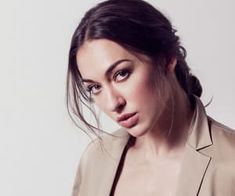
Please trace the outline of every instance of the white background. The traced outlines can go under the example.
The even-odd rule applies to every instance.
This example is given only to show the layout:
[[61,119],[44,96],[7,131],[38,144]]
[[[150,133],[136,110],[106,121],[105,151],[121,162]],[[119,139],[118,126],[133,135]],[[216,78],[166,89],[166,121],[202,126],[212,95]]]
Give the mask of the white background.
[[[0,196],[61,196],[70,195],[77,165],[81,154],[89,140],[87,136],[82,133],[71,122],[67,114],[65,104],[65,85],[69,44],[73,32],[80,18],[88,8],[98,1],[62,0],[58,1],[54,0],[20,0],[1,0],[0,5],[0,140]],[[179,31],[182,41],[188,52],[188,61],[193,71],[200,79],[204,88],[202,99],[205,105],[213,96],[213,102],[207,109],[210,116],[235,129],[235,108],[234,104],[235,96],[235,65],[234,61],[235,53],[235,27],[234,22],[235,14],[234,0],[226,0],[222,1],[216,0],[199,0],[195,1],[183,0],[176,1],[164,0],[152,1],[157,6],[168,16]],[[105,127],[117,127],[105,119]]]

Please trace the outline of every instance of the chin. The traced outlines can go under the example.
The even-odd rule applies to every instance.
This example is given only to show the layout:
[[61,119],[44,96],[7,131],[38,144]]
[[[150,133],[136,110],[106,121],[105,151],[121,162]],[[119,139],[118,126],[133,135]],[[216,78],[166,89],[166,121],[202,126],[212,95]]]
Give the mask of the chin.
[[144,133],[145,135],[148,129],[144,128],[144,127],[137,124],[138,125],[136,125],[131,128],[127,128],[126,131],[131,135],[134,137],[140,137],[144,135]]

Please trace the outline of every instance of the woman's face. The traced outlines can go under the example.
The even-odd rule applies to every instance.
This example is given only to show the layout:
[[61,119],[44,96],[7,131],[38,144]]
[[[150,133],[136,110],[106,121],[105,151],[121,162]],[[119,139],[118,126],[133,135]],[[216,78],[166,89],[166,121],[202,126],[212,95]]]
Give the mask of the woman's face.
[[[138,54],[131,53],[116,43],[105,39],[86,41],[77,53],[77,62],[85,87],[90,94],[96,105],[105,113],[120,125],[126,128],[129,133],[135,137],[140,136],[151,130],[157,128],[159,119],[164,115],[166,115],[166,103],[168,102],[169,98],[168,94],[159,89],[156,85],[156,75],[154,67],[146,56]],[[159,88],[162,89],[167,88],[167,84],[164,88]]]

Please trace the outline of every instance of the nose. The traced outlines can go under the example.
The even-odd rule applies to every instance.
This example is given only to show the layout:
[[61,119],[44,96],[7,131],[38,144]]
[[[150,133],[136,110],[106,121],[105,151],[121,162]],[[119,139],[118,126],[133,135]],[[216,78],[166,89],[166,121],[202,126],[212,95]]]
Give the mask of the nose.
[[117,112],[120,113],[122,111],[126,104],[126,100],[125,99],[118,91],[113,89],[109,89],[107,93],[107,104],[106,102],[109,111],[113,112]]

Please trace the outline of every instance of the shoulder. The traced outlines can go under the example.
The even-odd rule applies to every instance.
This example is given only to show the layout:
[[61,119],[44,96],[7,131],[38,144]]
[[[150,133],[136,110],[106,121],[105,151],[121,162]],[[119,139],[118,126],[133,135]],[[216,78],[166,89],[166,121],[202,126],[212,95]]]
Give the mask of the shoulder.
[[102,175],[103,177],[112,173],[112,167],[116,168],[115,167],[116,162],[117,163],[121,156],[123,150],[129,138],[129,134],[123,129],[119,129],[111,134],[107,133],[103,133],[100,137],[91,141],[86,148],[81,156],[73,188],[73,195],[83,194],[94,190],[90,190],[90,186],[94,188],[99,180],[99,176]]
[[212,118],[210,117],[208,117],[209,124],[210,128],[210,134],[212,142],[211,150],[212,156],[213,157],[218,160],[224,160],[222,161],[230,160],[234,160],[235,162],[234,156],[235,158],[235,130],[232,129],[218,122]]
[[80,162],[80,166],[83,171],[86,171],[87,168],[90,168],[105,164],[110,161],[114,161],[119,160],[119,159],[124,148],[129,138],[129,135],[125,129],[120,129],[116,131],[110,134],[111,133],[105,133],[104,131],[100,137],[95,139],[90,142],[84,151],[81,157]]
[[93,157],[99,158],[100,156],[104,156],[105,153],[111,153],[117,149],[115,148],[120,148],[125,147],[122,145],[125,145],[128,139],[128,134],[124,129],[120,129],[112,133],[107,133],[105,132],[100,135],[100,137],[93,140],[88,144],[85,150],[82,155],[81,159],[86,159],[92,156]]
[[[220,145],[229,145],[229,143],[231,148],[232,147],[235,151],[235,130],[232,129],[215,120],[210,117],[208,117],[211,128],[211,135],[213,144]],[[225,146],[228,147],[230,147],[229,146]]]
[[[235,177],[235,172],[234,168],[235,162],[235,130],[232,129],[218,122],[210,117],[208,117],[209,128],[210,130],[210,135],[212,143],[210,146],[206,147],[200,151],[204,155],[210,157],[210,161],[204,181],[204,185],[207,185],[205,190],[210,191],[224,193],[224,195],[234,195],[235,191],[234,187]],[[215,186],[208,188],[212,184]]]

